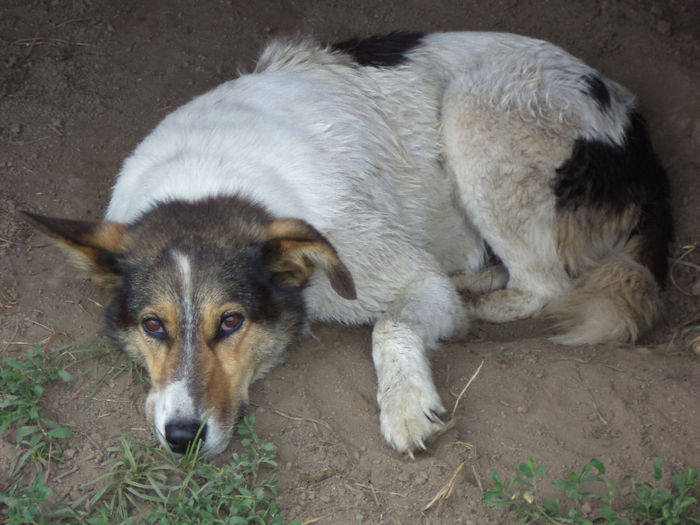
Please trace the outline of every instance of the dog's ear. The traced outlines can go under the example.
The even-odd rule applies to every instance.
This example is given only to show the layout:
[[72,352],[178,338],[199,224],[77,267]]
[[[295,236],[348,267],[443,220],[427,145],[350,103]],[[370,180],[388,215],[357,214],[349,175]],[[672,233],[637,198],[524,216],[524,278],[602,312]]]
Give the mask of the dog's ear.
[[315,269],[320,269],[326,274],[334,291],[343,298],[350,299],[356,299],[356,292],[353,278],[348,270],[339,258],[335,249],[320,233],[306,222],[296,219],[279,219],[268,224],[266,228],[267,239],[263,246],[263,259],[275,277],[280,283],[292,286],[302,286],[310,279]]
[[33,225],[49,237],[60,247],[66,251],[75,264],[90,271],[100,285],[107,286],[114,285],[119,278],[115,255],[124,250],[126,227],[122,224],[108,221],[102,222],[82,221],[48,217],[22,211],[22,215]]

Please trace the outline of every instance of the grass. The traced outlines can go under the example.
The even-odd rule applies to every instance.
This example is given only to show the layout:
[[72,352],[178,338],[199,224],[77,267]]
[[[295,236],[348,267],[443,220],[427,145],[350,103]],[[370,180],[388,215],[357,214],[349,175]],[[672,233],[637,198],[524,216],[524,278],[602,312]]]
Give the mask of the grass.
[[261,440],[254,431],[252,415],[238,426],[238,434],[243,436],[241,443],[246,452],[232,454],[230,460],[218,465],[201,457],[198,448],[189,451],[183,456],[177,456],[160,448],[136,443],[122,436],[119,446],[109,448],[118,455],[104,465],[110,470],[92,483],[101,487],[92,495],[87,505],[89,514],[108,517],[107,521],[95,520],[90,523],[111,523],[115,520],[126,522],[135,510],[141,512],[143,521],[150,523],[281,523],[276,503],[269,496],[276,494],[277,482],[274,476],[260,478],[260,471],[265,466],[276,467],[274,460],[276,449],[271,443]]
[[[82,374],[86,373],[85,362],[107,359],[108,349],[70,345],[46,353],[38,347],[28,349],[23,360],[4,357],[0,374],[0,434],[13,434],[20,453],[10,466],[10,488],[0,492],[0,522],[12,524],[29,523],[85,523],[91,525],[114,523],[178,523],[277,524],[282,522],[275,500],[277,481],[271,472],[275,467],[275,446],[259,438],[253,427],[253,417],[244,420],[237,428],[243,450],[235,453],[226,461],[213,462],[202,457],[198,447],[179,457],[159,447],[139,443],[124,435],[116,445],[106,449],[111,457],[102,465],[106,473],[83,486],[88,493],[74,501],[64,500],[48,483],[51,462],[62,462],[61,447],[71,436],[71,431],[46,415],[41,401],[48,384],[57,382],[70,386],[76,379],[69,368],[82,363]],[[130,365],[113,361],[96,368],[90,396],[98,389],[106,374],[128,369]],[[35,474],[29,474],[31,464]]]
[[28,348],[24,361],[5,356],[0,373],[0,436],[12,428],[17,445],[22,449],[22,453],[11,463],[9,471],[10,476],[17,474],[25,465],[30,460],[43,469],[48,468],[52,460],[60,457],[62,441],[72,436],[72,432],[47,416],[41,406],[40,402],[48,383],[59,381],[69,383],[73,379],[70,373],[59,364],[59,356],[66,347],[45,353],[38,347]]
[[[700,524],[700,511],[694,494],[700,492],[698,481],[698,469],[693,467],[672,476],[672,490],[661,486],[663,459],[656,458],[653,465],[653,483],[646,481],[640,482],[627,475],[615,480],[608,479],[603,463],[597,459],[591,459],[579,472],[570,472],[566,479],[556,479],[551,486],[567,495],[569,511],[565,514],[559,500],[548,500],[540,496],[538,484],[548,468],[544,465],[535,465],[531,458],[519,465],[517,474],[505,485],[494,470],[490,470],[494,487],[484,492],[483,498],[488,505],[500,509],[509,509],[516,515],[515,522],[519,524],[565,524],[588,525],[598,524],[619,525],[641,524],[676,525]],[[629,488],[634,502],[631,506],[618,503],[624,486]]]

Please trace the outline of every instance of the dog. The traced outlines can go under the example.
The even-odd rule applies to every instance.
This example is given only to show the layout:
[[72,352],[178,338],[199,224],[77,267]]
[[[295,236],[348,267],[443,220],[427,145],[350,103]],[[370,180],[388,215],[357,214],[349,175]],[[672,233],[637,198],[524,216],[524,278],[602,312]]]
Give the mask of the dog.
[[395,450],[412,456],[442,429],[444,408],[432,379],[428,353],[443,339],[464,335],[470,318],[496,323],[542,315],[554,317],[555,340],[566,345],[635,340],[659,319],[672,227],[667,177],[654,152],[633,94],[551,43],[511,34],[467,32],[459,33],[393,33],[325,46],[308,39],[276,40],[265,48],[252,72],[218,86],[168,115],[123,163],[102,222],[27,216],[115,294],[107,318],[127,352],[147,368],[153,385],[144,406],[161,443],[179,454],[198,442],[207,455],[225,450],[235,419],[247,410],[249,385],[280,362],[288,346],[302,335],[309,320],[372,325],[372,357],[377,373],[380,432]]

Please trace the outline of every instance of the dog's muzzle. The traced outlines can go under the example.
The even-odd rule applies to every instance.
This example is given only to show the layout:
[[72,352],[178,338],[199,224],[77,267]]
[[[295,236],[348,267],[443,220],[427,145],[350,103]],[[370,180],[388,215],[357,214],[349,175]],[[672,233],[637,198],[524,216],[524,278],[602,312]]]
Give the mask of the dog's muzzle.
[[198,421],[170,421],[165,426],[165,440],[170,449],[174,452],[180,454],[186,453],[188,449],[193,450],[199,441],[203,446],[206,440],[207,426]]

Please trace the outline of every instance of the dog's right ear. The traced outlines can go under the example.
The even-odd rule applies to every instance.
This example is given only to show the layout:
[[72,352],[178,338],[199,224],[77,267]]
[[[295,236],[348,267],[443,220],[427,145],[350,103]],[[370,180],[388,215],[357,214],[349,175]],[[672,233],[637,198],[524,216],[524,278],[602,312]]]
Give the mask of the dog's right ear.
[[119,274],[116,262],[116,255],[124,250],[126,226],[119,223],[106,221],[102,222],[82,221],[48,217],[22,211],[22,215],[34,226],[45,234],[68,253],[73,262],[80,267],[87,269],[100,285],[107,286],[113,285],[119,280]]

